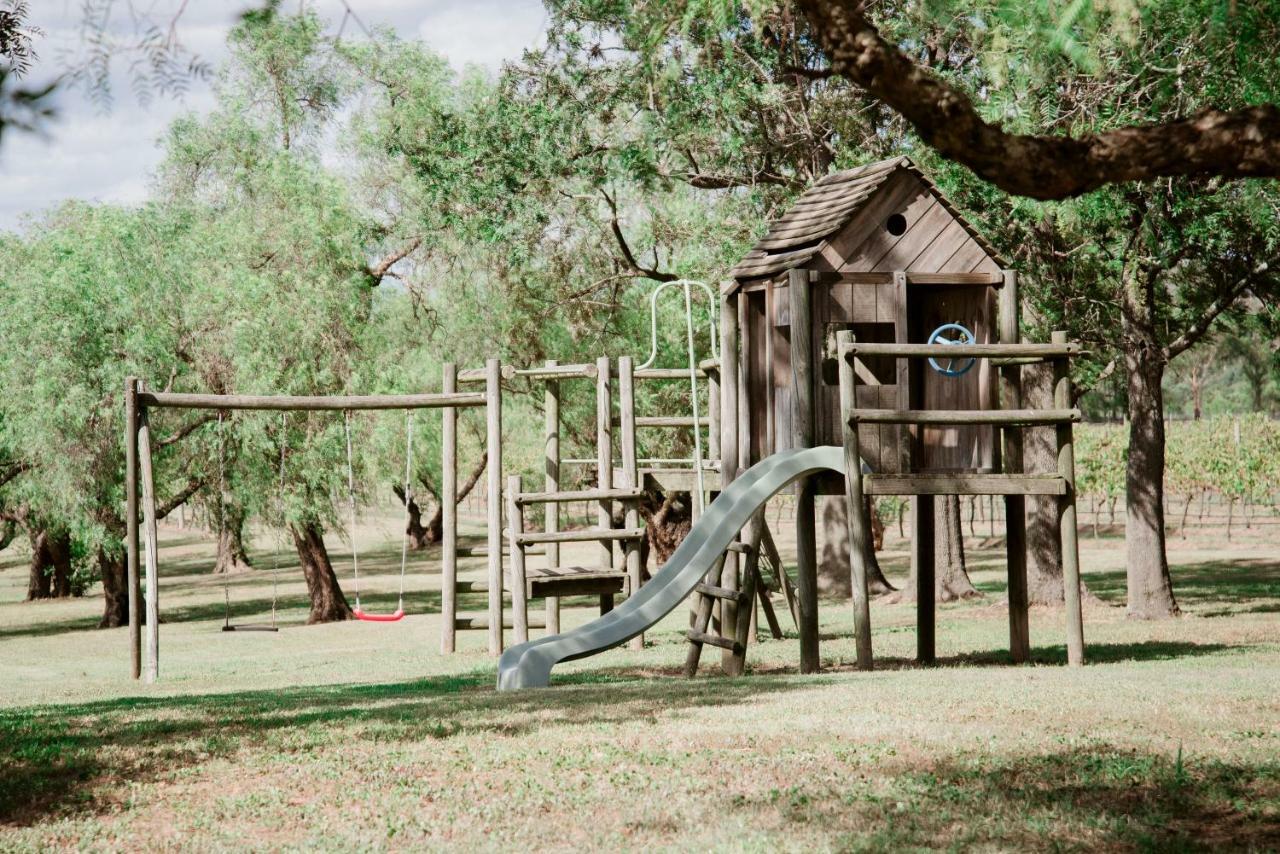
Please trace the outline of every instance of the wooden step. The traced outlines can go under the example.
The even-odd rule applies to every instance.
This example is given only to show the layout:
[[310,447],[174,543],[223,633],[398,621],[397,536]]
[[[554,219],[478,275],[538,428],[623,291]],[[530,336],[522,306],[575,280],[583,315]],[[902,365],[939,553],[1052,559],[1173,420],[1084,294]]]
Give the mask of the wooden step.
[[573,491],[549,492],[533,492],[516,494],[516,502],[522,504],[536,504],[576,502],[577,501],[634,500],[644,496],[644,491],[639,488],[617,488],[615,489],[596,489]]
[[625,528],[619,529],[595,528],[548,533],[529,532],[518,535],[517,540],[520,544],[607,541],[643,539],[645,532],[645,528]]
[[[479,615],[475,616],[455,617],[455,629],[460,631],[471,630],[483,630],[489,628],[489,619],[487,615]],[[545,616],[538,616],[530,615],[528,619],[529,628],[545,629]],[[510,615],[504,614],[503,619],[503,629],[514,629],[513,619]]]
[[750,544],[734,541],[736,542],[731,542],[727,548],[727,551],[743,554],[750,554],[752,550]]
[[[456,550],[459,557],[487,557],[488,553],[487,547],[461,547]],[[525,549],[525,556],[536,556],[545,554],[545,549]],[[501,552],[505,556],[509,556],[511,551],[504,545]]]
[[689,641],[696,644],[708,644],[732,651],[736,654],[742,654],[743,650],[740,644],[733,640],[708,633],[689,630],[687,634]]
[[715,586],[703,582],[699,582],[694,589],[700,594],[716,598],[738,602],[742,602],[744,597],[742,592],[723,587]]
[[626,572],[605,568],[567,567],[558,567],[549,569],[533,571],[526,579],[526,587],[529,598],[540,598],[548,596],[602,595],[622,592],[625,587],[627,576]]

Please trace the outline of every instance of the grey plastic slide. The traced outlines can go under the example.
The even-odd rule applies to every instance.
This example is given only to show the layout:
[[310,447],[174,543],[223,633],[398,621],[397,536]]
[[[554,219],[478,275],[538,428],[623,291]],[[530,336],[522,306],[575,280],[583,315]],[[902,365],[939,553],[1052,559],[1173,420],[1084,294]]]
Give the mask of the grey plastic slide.
[[725,488],[707,509],[669,560],[648,583],[616,609],[569,633],[542,638],[512,647],[501,655],[498,666],[498,690],[547,687],[554,664],[592,655],[622,644],[646,630],[676,608],[694,589],[748,521],[768,499],[797,479],[826,469],[844,473],[843,448],[828,446],[779,452],[754,465]]

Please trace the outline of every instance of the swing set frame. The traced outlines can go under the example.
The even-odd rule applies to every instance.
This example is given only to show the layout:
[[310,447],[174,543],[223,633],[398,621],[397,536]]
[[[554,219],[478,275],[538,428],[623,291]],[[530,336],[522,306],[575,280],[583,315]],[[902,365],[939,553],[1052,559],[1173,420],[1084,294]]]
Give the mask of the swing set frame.
[[[280,411],[341,411],[443,409],[448,417],[461,408],[487,408],[487,424],[499,424],[499,430],[488,430],[489,472],[501,472],[501,403],[497,360],[491,360],[484,371],[486,380],[484,392],[457,392],[451,388],[443,392],[401,395],[328,396],[244,395],[197,394],[149,391],[137,377],[128,377],[125,382],[126,512],[126,545],[128,573],[130,646],[133,678],[154,682],[159,676],[159,622],[157,518],[149,412],[158,409],[194,409],[224,413],[237,410]],[[490,554],[500,558],[500,541],[490,543]],[[501,536],[495,525],[489,537]],[[143,630],[144,621],[146,638],[144,659]]]

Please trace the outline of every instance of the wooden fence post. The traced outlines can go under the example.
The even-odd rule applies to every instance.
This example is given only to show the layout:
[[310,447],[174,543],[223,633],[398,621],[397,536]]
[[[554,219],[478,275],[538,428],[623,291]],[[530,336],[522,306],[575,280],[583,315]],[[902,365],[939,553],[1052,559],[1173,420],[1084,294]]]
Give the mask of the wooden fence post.
[[[442,585],[441,600],[442,620],[441,653],[454,653],[456,644],[457,584],[457,436],[458,410],[447,406],[442,413],[442,479],[441,496],[443,532],[442,539]],[[446,363],[443,367],[442,392],[451,394],[457,391],[457,369],[455,363]]]
[[[621,466],[627,489],[640,487],[637,457],[633,359],[629,356],[622,356],[618,360],[620,423],[620,440]],[[642,583],[641,541],[629,540],[622,545],[628,579],[628,597],[637,594]],[[635,501],[627,501],[625,505],[625,516],[624,527],[634,529],[641,527],[639,509]],[[644,637],[642,633],[629,641],[629,649],[638,650],[644,649]]]
[[870,538],[864,504],[860,449],[857,425],[850,422],[851,413],[856,409],[856,374],[848,356],[843,351],[844,345],[853,343],[855,339],[852,331],[840,331],[837,336],[837,353],[839,384],[840,414],[844,446],[846,498],[849,523],[849,539],[852,598],[857,665],[859,670],[869,670],[873,667],[866,554]]
[[144,674],[146,683],[155,683],[159,674],[158,538],[151,437],[147,408],[142,408],[138,414],[137,452],[142,486],[142,503],[144,516],[145,598],[146,652]]
[[[1060,528],[1065,610],[1066,614],[1068,663],[1075,666],[1083,665],[1085,661],[1076,501],[1073,427],[1069,421],[1057,425],[1058,472],[1066,483],[1066,492],[1060,500]],[[1054,359],[1054,407],[1060,409],[1070,408],[1073,404],[1069,357]],[[1067,344],[1067,332],[1055,330],[1051,336],[1052,344]]]
[[[597,361],[597,485],[600,490],[611,490],[613,486],[611,373],[609,357],[603,355]],[[598,527],[605,529],[612,528],[612,502],[606,499],[598,501],[597,517]],[[602,569],[608,570],[614,566],[614,552],[611,540],[602,540],[600,544]]]
[[[560,470],[561,466],[560,437],[560,382],[555,379],[547,379],[544,384],[544,490],[551,494],[560,490]],[[560,633],[560,604],[558,596],[546,596],[544,602],[547,634],[552,635]],[[549,534],[558,533],[560,503],[552,502],[544,505],[544,531]],[[560,566],[560,543],[548,542],[545,546],[545,565],[552,568]],[[552,368],[558,365],[557,360],[546,360],[546,367]]]
[[[1020,495],[1008,495],[1004,498],[1006,513],[1006,540],[1011,657],[1015,663],[1026,663],[1030,658],[1027,568],[1026,570],[1025,497]],[[1016,271],[1005,270],[999,300],[999,337],[1002,344],[1020,343],[1018,282]],[[1023,469],[1023,432],[1021,427],[1011,426],[1003,429],[1002,468],[1007,473],[1021,473]],[[1000,368],[1000,408],[1021,409],[1021,366],[1009,365]]]
[[501,654],[503,647],[503,585],[504,579],[502,555],[502,424],[500,376],[500,364],[497,358],[486,359],[485,380],[487,435],[487,489],[488,613],[488,648],[491,655]]
[[124,394],[126,427],[125,433],[126,469],[125,483],[126,503],[126,537],[129,637],[132,679],[140,679],[142,674],[139,566],[138,495],[138,424],[137,377],[128,377],[125,382]]

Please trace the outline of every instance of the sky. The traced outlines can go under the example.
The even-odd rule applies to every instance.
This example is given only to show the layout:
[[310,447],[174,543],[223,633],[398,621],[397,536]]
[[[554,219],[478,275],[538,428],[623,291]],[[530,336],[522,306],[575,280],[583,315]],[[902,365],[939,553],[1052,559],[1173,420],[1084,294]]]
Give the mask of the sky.
[[[0,143],[0,229],[19,229],[24,217],[71,198],[132,204],[144,199],[161,153],[157,144],[171,120],[187,112],[207,113],[214,105],[210,83],[197,81],[182,98],[162,97],[143,105],[131,92],[127,64],[117,63],[112,76],[114,103],[106,110],[77,89],[58,92],[54,102],[59,116],[42,136],[8,132]],[[337,25],[349,5],[366,27],[392,27],[404,38],[420,38],[447,57],[458,70],[472,63],[496,71],[505,59],[518,59],[523,49],[539,43],[547,18],[540,0],[345,0],[284,0],[283,12],[294,11],[302,3]],[[30,22],[42,31],[35,45],[40,60],[25,83],[33,86],[47,80],[79,54],[83,0],[33,0]],[[226,55],[225,36],[240,14],[253,0],[188,0],[176,26],[180,43],[215,68]],[[129,21],[129,9],[143,10],[151,20],[166,27],[183,0],[114,0],[112,33],[127,39],[137,28]],[[348,20],[346,32],[358,34],[358,25]]]

